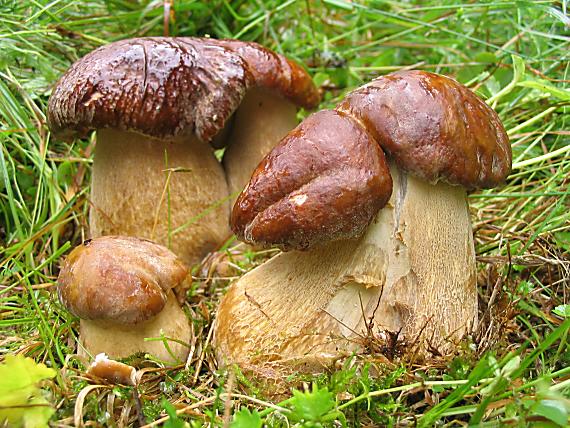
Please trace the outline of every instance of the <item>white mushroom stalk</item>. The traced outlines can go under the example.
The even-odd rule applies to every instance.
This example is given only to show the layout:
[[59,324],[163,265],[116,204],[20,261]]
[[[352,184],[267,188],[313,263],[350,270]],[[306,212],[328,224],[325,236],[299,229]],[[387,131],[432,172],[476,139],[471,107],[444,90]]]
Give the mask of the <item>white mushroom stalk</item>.
[[227,140],[228,146],[224,154],[223,162],[226,173],[230,195],[234,195],[231,199],[233,203],[248,182],[252,172],[258,164],[285,135],[297,125],[296,106],[276,93],[259,88],[250,91],[246,96],[235,115],[231,133]]
[[368,324],[373,323],[375,332],[400,332],[401,338],[416,346],[418,352],[429,346],[443,353],[455,347],[456,343],[476,322],[477,310],[475,255],[465,190],[443,183],[432,185],[393,169],[394,191],[389,202],[379,213],[362,238],[326,243],[307,252],[293,251],[280,254],[247,274],[231,286],[218,311],[215,339],[218,360],[223,364],[234,363],[260,374],[271,368],[277,371],[295,370],[319,372],[340,357],[363,350]]
[[201,256],[215,249],[229,236],[228,217],[228,190],[224,171],[209,145],[191,136],[170,141],[157,139],[133,132],[104,129],[97,131],[97,146],[92,172],[90,223],[90,232],[92,237],[119,235],[144,237],[167,246],[188,265],[198,262]]
[[192,337],[188,319],[184,313],[172,291],[169,291],[167,300],[162,311],[147,321],[141,322],[135,325],[125,324],[116,321],[80,319],[80,345],[78,349],[78,355],[87,357],[99,353],[105,353],[114,358],[124,358],[137,353],[148,354],[160,361],[172,364],[181,364],[185,362],[190,349],[190,344]]

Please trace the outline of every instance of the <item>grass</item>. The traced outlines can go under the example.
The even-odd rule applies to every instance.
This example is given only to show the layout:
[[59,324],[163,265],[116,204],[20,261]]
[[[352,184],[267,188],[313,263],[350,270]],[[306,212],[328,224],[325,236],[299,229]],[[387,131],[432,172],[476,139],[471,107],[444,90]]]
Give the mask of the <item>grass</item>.
[[[56,411],[50,422],[54,427],[80,424],[124,426],[148,423],[170,426],[221,426],[233,420],[235,426],[293,426],[386,426],[390,425],[447,426],[565,426],[570,412],[570,351],[567,344],[570,324],[570,130],[570,23],[567,0],[557,1],[415,2],[383,0],[354,3],[343,0],[303,1],[173,1],[168,22],[169,35],[227,37],[258,41],[307,65],[324,95],[322,107],[334,105],[346,92],[376,76],[404,68],[419,68],[450,75],[477,91],[499,112],[512,141],[515,168],[505,187],[470,195],[478,261],[480,326],[455,358],[434,361],[421,367],[402,357],[386,358],[379,355],[358,355],[346,361],[339,371],[301,380],[301,391],[278,403],[264,396],[237,371],[217,371],[207,340],[217,303],[229,281],[228,275],[238,275],[264,260],[268,254],[241,253],[239,248],[218,252],[197,268],[193,291],[186,306],[196,333],[194,356],[186,366],[165,370],[158,363],[136,357],[131,363],[145,368],[137,390],[89,380],[74,353],[78,323],[58,302],[54,288],[61,256],[86,237],[92,139],[67,145],[50,137],[45,118],[46,105],[52,85],[71,63],[103,43],[135,36],[162,35],[165,27],[162,1],[91,0],[85,1],[3,0],[0,4],[0,358],[17,352],[57,369],[56,379],[44,382],[44,390]],[[216,264],[229,260],[239,267],[225,277],[216,273]]]

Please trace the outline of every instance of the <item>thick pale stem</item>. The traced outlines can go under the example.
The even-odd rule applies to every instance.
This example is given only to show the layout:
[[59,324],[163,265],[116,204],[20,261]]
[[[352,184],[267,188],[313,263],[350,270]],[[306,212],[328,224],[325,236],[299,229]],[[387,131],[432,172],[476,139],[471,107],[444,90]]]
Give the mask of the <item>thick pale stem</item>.
[[[171,291],[164,309],[157,316],[143,323],[132,325],[119,325],[105,321],[85,320],[80,320],[80,337],[81,345],[78,351],[80,355],[90,354],[94,356],[101,353],[105,353],[111,358],[124,358],[138,352],[144,352],[152,355],[160,360],[175,364],[185,361],[190,349],[189,344],[191,340],[191,331],[188,320]],[[169,350],[165,346],[163,340],[153,341],[145,341],[145,338],[159,338],[163,336],[172,340],[166,340]]]
[[245,186],[249,180],[253,171],[259,163],[286,134],[297,125],[296,108],[292,103],[272,92],[259,88],[252,90],[247,94],[235,115],[231,133],[228,139],[228,147],[224,155],[223,162],[227,177],[230,193],[236,196]]
[[[208,144],[191,137],[167,142],[134,133],[105,129],[98,131],[95,157],[92,176],[90,227],[92,237],[107,235],[122,235],[143,237],[169,247],[187,264],[198,263],[205,254],[219,246],[229,236],[228,217],[228,192],[224,172]],[[190,225],[175,233],[176,229],[186,224]]]
[[258,373],[271,373],[271,368],[287,367],[302,371],[318,371],[337,357],[361,348],[366,331],[365,320],[374,319],[374,330],[401,331],[410,342],[422,343],[422,350],[428,344],[444,352],[472,326],[476,318],[476,291],[475,258],[471,227],[464,189],[443,184],[431,185],[393,169],[394,192],[388,205],[382,209],[362,239],[337,242],[306,252],[283,253],[252,271],[233,284],[220,305],[214,337],[218,360],[221,364],[234,363]]

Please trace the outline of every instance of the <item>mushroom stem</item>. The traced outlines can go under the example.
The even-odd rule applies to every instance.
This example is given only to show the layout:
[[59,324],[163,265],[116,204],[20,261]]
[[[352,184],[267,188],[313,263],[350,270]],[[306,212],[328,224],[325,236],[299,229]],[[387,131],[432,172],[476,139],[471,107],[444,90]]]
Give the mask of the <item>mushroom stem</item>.
[[249,180],[253,171],[258,164],[288,132],[297,125],[296,108],[294,104],[274,92],[261,88],[254,88],[247,93],[235,115],[231,134],[228,139],[228,147],[223,158],[230,194],[235,195],[232,200],[236,199],[238,194],[245,186]]
[[[149,320],[135,325],[122,325],[108,321],[80,319],[80,335],[81,345],[78,350],[78,354],[86,356],[88,352],[93,355],[104,353],[111,358],[125,358],[137,352],[144,352],[152,355],[160,360],[174,364],[184,362],[188,354],[191,337],[191,331],[187,317],[180,307],[172,290],[170,290],[167,302],[161,312]],[[160,338],[162,334],[167,338],[174,338],[178,341],[167,340],[169,351],[161,340],[145,341],[145,338]]]
[[[97,132],[97,143],[92,176],[92,187],[90,219],[90,236],[121,235],[143,237],[169,247],[188,265],[199,262],[208,252],[216,248],[229,236],[228,217],[228,192],[224,172],[208,144],[192,136],[180,137],[172,141],[164,141],[136,133],[103,128]],[[190,226],[178,233],[172,233],[179,227],[193,221]]]
[[214,335],[217,357],[221,364],[235,363],[260,374],[270,367],[276,369],[287,367],[306,372],[320,371],[338,357],[363,348],[367,321],[374,319],[374,330],[401,331],[408,341],[418,343],[424,351],[428,344],[443,352],[447,350],[450,342],[461,337],[475,323],[477,306],[475,256],[469,213],[464,188],[442,183],[431,185],[391,166],[394,188],[390,202],[380,212],[364,236],[359,239],[333,242],[307,252],[294,251],[280,254],[247,274],[231,286],[219,308]]

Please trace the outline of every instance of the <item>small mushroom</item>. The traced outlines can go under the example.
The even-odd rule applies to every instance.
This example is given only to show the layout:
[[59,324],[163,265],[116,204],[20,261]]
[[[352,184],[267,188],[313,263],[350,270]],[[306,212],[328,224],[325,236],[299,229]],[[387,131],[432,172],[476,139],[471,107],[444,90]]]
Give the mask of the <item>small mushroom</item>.
[[[137,352],[146,352],[165,362],[183,362],[188,354],[191,335],[189,323],[175,296],[174,291],[183,291],[188,274],[187,268],[173,253],[164,247],[147,240],[133,237],[108,236],[85,241],[68,255],[61,269],[58,279],[58,289],[60,300],[69,311],[80,318],[80,355],[105,353],[112,358],[123,358]],[[166,343],[162,340],[145,341],[145,338],[158,338],[165,337]]]
[[[58,82],[49,101],[47,122],[56,137],[69,140],[97,129],[97,142],[92,173],[90,222],[90,236],[123,235],[144,237],[170,247],[187,264],[195,264],[207,253],[220,245],[228,237],[229,203],[228,182],[232,193],[241,190],[257,163],[296,123],[296,106],[313,107],[318,103],[318,94],[308,74],[296,64],[254,43],[193,38],[139,38],[115,42],[97,49],[76,62]],[[223,167],[214,155],[210,142],[218,147],[228,146]]]
[[[320,371],[338,357],[365,349],[365,336],[383,331],[400,332],[421,356],[428,348],[446,352],[475,324],[477,313],[475,251],[465,190],[499,185],[511,170],[511,149],[507,135],[496,113],[471,91],[450,78],[426,72],[406,71],[382,77],[348,94],[335,110],[315,113],[288,134],[258,166],[245,190],[240,194],[232,213],[232,228],[241,240],[263,246],[278,246],[285,250],[307,250],[282,253],[242,277],[230,287],[219,308],[214,333],[214,344],[220,364],[236,363],[255,374],[276,376],[288,367],[303,371]],[[374,172],[380,170],[371,164],[373,155],[380,147],[386,152],[392,179]],[[382,177],[383,186],[366,187],[375,176]],[[393,182],[393,191],[384,209],[387,186]]]
[[101,378],[112,383],[132,386],[136,385],[136,369],[132,366],[110,359],[104,352],[96,355],[94,360],[87,369],[87,374]]

